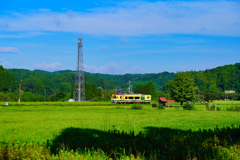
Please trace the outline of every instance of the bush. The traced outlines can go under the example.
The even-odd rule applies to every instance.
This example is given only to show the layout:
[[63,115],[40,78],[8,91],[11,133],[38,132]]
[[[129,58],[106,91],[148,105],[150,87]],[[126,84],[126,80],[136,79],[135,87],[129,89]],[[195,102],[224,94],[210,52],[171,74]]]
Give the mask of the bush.
[[142,109],[143,107],[144,106],[137,104],[135,104],[131,106],[131,109]]
[[215,107],[217,111],[220,111],[222,109],[218,107],[216,108],[214,104],[210,104],[210,108],[209,105],[209,103],[206,103],[206,110],[209,111],[215,111]]
[[116,106],[116,109],[125,109],[120,106]]
[[240,111],[240,107],[239,107],[236,105],[235,109],[232,105],[230,108],[226,108],[226,111]]
[[52,101],[56,101],[63,100],[66,96],[66,94],[62,92],[60,92],[58,93],[51,98]]
[[209,103],[204,104],[206,105],[206,111],[209,111],[210,110],[209,105]]
[[155,103],[151,105],[153,106],[151,107],[157,107],[157,104]]
[[174,108],[177,110],[178,110],[182,107],[180,106],[175,106]]
[[212,106],[211,104],[210,111],[215,111],[215,105],[213,104]]
[[183,104],[183,110],[194,110],[194,104],[192,103],[187,103]]
[[93,102],[98,102],[100,100],[96,97],[91,100]]
[[165,106],[163,104],[159,104],[161,105],[158,105],[158,109],[165,109]]

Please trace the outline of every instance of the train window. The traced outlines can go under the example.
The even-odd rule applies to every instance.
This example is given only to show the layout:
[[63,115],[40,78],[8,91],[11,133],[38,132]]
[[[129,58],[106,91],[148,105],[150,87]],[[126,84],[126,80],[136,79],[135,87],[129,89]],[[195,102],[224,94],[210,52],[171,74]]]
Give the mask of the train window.
[[133,97],[129,97],[129,99],[133,99]]
[[140,97],[135,97],[135,99],[140,99]]
[[113,99],[116,99],[117,98],[115,94],[113,97]]
[[147,98],[150,99],[149,95]]
[[128,99],[128,97],[125,97],[125,99]]
[[141,96],[141,100],[145,100],[145,96]]

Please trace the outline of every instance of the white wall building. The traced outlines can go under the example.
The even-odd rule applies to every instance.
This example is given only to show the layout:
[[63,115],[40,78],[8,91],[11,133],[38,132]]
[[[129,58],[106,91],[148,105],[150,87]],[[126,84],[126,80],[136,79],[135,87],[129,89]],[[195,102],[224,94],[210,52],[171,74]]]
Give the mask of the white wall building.
[[233,90],[225,90],[224,93],[235,93],[235,91]]

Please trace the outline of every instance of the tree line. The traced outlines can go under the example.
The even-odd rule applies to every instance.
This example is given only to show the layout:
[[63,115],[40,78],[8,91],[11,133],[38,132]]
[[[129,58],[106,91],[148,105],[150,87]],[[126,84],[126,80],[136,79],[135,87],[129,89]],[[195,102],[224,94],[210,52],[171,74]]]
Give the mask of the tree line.
[[15,90],[16,88],[15,76],[12,73],[6,69],[4,69],[0,64],[0,91],[6,92],[8,91]]
[[[66,92],[59,92],[55,94],[50,94],[49,95],[48,90],[45,90],[43,94],[41,93],[37,94],[37,93],[28,92],[24,92],[22,89],[20,92],[20,96],[19,96],[19,92],[0,92],[0,101],[18,101],[19,98],[24,102],[33,101],[68,101],[68,100],[73,98],[73,92],[74,88],[73,87],[71,92],[64,93]],[[92,86],[90,83],[85,83],[85,99],[88,101],[108,101],[111,99],[111,95],[115,93],[115,91],[111,90],[104,90],[101,88],[96,86],[98,85],[95,82]]]
[[[239,96],[240,88],[240,63],[237,63],[233,65],[226,65],[211,69],[208,69],[204,71],[188,71],[188,76],[190,76],[192,80],[193,80],[195,93],[197,94],[197,100],[200,101],[206,100],[207,101],[217,100],[221,99],[240,100],[240,94]],[[171,89],[171,84],[173,80],[169,81],[163,85],[162,90],[165,93],[170,93]],[[225,90],[233,90],[237,93],[230,93],[232,94],[224,93]]]
[[[227,65],[215,68],[210,70],[200,71],[197,72],[195,71],[180,72],[175,74],[175,78],[165,83],[162,88],[162,92],[156,91],[154,95],[152,90],[150,92],[150,88],[149,84],[141,85],[137,85],[135,89],[135,93],[149,94],[151,93],[152,97],[157,98],[161,97],[165,97],[168,99],[173,99],[182,104],[187,101],[194,101],[192,102],[198,101],[198,102],[218,100],[220,99],[225,100],[240,100],[240,93],[239,95],[240,87],[240,63],[236,63],[235,65]],[[223,92],[226,90],[233,90],[236,92],[231,94]]]
[[[19,91],[19,84],[21,84],[21,89],[25,95],[30,94],[26,97],[35,97],[36,101],[46,100],[46,97],[54,97],[52,100],[60,99],[56,97],[71,97],[75,80],[75,72],[70,70],[59,71],[55,72],[50,72],[39,70],[32,71],[24,69],[11,69],[7,70],[0,66],[0,100],[6,99],[6,97],[18,97],[13,94],[17,95]],[[156,74],[127,74],[123,75],[95,74],[85,72],[86,100],[93,100],[91,99],[99,100],[104,99],[100,96],[96,97],[98,91],[94,89],[93,84],[96,84],[97,86],[102,88],[102,92],[114,92],[113,89],[121,88],[126,92],[128,88],[128,81],[132,81],[134,93],[151,94],[154,99],[158,99],[160,95],[172,100],[173,96],[170,94],[172,81],[176,77],[178,73],[174,73],[164,72]],[[240,83],[240,62],[233,65],[227,65],[203,71],[187,71],[188,74],[194,82],[194,90],[200,100],[204,98],[205,100],[222,99],[239,99]],[[234,90],[238,93],[232,94],[225,94],[223,90]]]

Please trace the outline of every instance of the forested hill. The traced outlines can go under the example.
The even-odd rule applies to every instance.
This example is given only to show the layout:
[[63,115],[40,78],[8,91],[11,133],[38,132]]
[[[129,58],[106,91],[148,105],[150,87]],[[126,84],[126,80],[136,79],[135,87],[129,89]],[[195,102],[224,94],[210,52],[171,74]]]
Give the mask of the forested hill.
[[[36,92],[40,93],[44,92],[44,89],[48,89],[48,93],[55,93],[59,92],[70,93],[74,84],[75,78],[75,71],[70,70],[66,70],[53,72],[49,72],[40,70],[36,70],[32,71],[24,69],[12,69],[6,70],[1,67],[0,70],[1,74],[6,77],[10,77],[12,72],[15,76],[16,84],[22,83],[22,90],[34,93]],[[85,72],[85,81],[90,84],[96,83],[98,87],[102,87],[103,89],[108,90],[120,88],[128,88],[128,81],[132,81],[133,91],[137,85],[141,84],[145,84],[149,81],[153,81],[154,86],[157,91],[162,90],[168,93],[169,89],[168,82],[175,77],[174,73],[165,72],[154,74],[136,74],[114,75],[94,73]],[[217,90],[222,91],[231,89],[240,92],[240,63],[237,63],[233,65],[227,65],[203,71],[190,71],[195,79],[196,86],[198,87],[200,91],[213,90]],[[6,84],[4,90],[0,88],[0,91],[6,91],[12,85],[8,86]],[[4,76],[1,76],[2,86],[6,82],[6,78],[2,78]],[[14,78],[15,77],[11,77],[11,84]],[[14,89],[14,84],[11,88]]]
[[[57,92],[69,93],[72,91],[75,80],[75,72],[70,70],[66,71],[49,72],[40,70],[36,70],[32,71],[24,69],[8,69],[15,75],[16,81],[16,83],[19,84],[21,83],[22,90],[29,92],[43,94],[45,88],[46,89],[48,90],[48,94],[59,93]],[[102,87],[105,89],[113,89],[118,87],[112,82],[102,78],[98,78],[87,74],[85,74],[85,80],[86,82],[91,84],[96,83],[98,87]]]
[[[32,71],[25,69],[8,69],[15,75],[16,81],[18,84],[21,82],[23,90],[35,93],[35,92],[42,93],[46,87],[51,92],[71,92],[73,86],[75,81],[75,71],[69,70],[65,70],[53,72],[49,72],[41,70],[36,70]],[[96,83],[98,87],[101,87],[108,90],[112,89],[123,88],[128,88],[128,81],[132,81],[133,89],[135,89],[136,85],[140,84],[144,84],[149,81],[153,81],[156,90],[160,90],[165,83],[170,80],[174,78],[174,73],[164,72],[156,74],[135,74],[115,75],[92,73],[85,72],[85,81],[90,84]]]
[[[204,71],[189,71],[192,75],[192,76],[195,80],[195,84],[200,91],[215,91],[222,92],[225,90],[235,90],[236,92],[240,92],[240,63],[237,63],[233,65],[232,64],[230,65],[221,66],[216,68],[210,69],[208,69]],[[170,81],[166,83],[165,84],[162,89],[164,90],[162,91],[169,92],[170,90]]]
[[13,74],[9,71],[6,69],[4,69],[0,64],[0,91],[8,91],[15,90],[16,88],[15,78]]
[[118,86],[122,88],[127,88],[128,86],[128,81],[131,81],[132,86],[133,84],[133,89],[135,89],[136,85],[142,84],[146,84],[149,81],[153,81],[154,85],[156,90],[161,90],[162,86],[167,82],[175,77],[175,73],[163,72],[161,73],[153,74],[155,73],[147,74],[132,74],[118,75],[100,74],[89,74],[95,77],[102,78],[113,82]]
[[238,92],[240,92],[240,63],[237,63],[233,65],[228,65],[222,66],[212,69],[208,69],[204,71],[194,72],[195,76],[195,82],[198,87],[202,90],[206,89],[215,90],[213,89],[218,89],[222,91],[227,90],[234,90]]
[[[102,79],[106,80],[109,82],[113,82],[117,87],[118,88],[128,88],[129,84],[129,81],[131,81],[132,86],[133,84],[133,89],[137,86],[135,85],[143,84],[147,83],[149,81],[153,81],[154,85],[156,90],[161,90],[162,86],[168,81],[174,78],[175,76],[175,74],[174,73],[164,72],[156,74],[152,73],[153,74],[133,74],[115,75],[107,74],[93,73],[85,72],[85,76],[91,76]],[[75,73],[75,71],[69,70],[64,70],[60,71],[52,72],[53,75],[59,74],[74,73]],[[101,82],[98,86],[105,88],[107,87],[101,85]],[[90,83],[92,84],[91,81]]]

